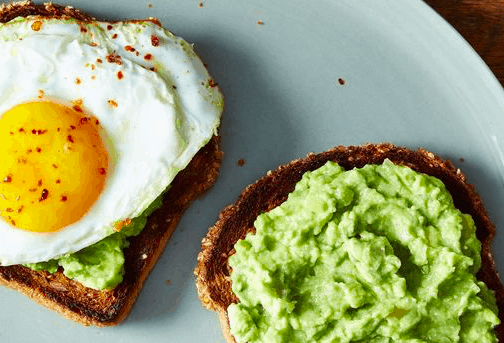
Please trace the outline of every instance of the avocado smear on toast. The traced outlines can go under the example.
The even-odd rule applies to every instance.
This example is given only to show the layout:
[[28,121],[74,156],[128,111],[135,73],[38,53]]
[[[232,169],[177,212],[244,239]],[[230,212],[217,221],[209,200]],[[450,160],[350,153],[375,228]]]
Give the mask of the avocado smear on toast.
[[29,264],[24,265],[36,271],[46,270],[50,273],[54,273],[58,270],[59,266],[63,267],[63,272],[68,278],[77,280],[87,287],[100,290],[113,288],[122,282],[124,270],[124,256],[123,249],[129,246],[127,238],[138,235],[146,225],[148,216],[162,205],[163,196],[168,189],[156,198],[138,217],[132,219],[130,223],[117,232],[110,229],[110,235],[98,242],[77,252],[65,255],[57,259],[53,259],[49,261]]
[[456,210],[450,195],[441,181],[386,160],[382,165],[368,165],[363,168],[346,171],[332,161],[312,172],[306,172],[286,202],[267,213],[261,214],[254,223],[256,232],[235,244],[236,253],[230,257],[232,289],[241,301],[228,307],[228,314],[232,333],[237,342],[445,342],[498,342],[493,329],[499,322],[494,294],[474,276],[481,266],[480,243],[476,238],[473,218]]

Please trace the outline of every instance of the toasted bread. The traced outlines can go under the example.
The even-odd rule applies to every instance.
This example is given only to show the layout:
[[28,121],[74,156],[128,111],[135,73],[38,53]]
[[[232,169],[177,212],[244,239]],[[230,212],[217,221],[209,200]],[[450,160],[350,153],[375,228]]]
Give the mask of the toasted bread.
[[[232,292],[230,275],[231,270],[227,260],[234,252],[234,244],[249,233],[255,231],[253,223],[259,214],[267,212],[283,203],[305,172],[317,169],[330,160],[339,163],[344,169],[360,168],[367,164],[379,164],[388,159],[397,164],[409,166],[416,171],[437,177],[443,182],[453,197],[455,206],[464,213],[471,214],[477,228],[477,236],[482,245],[481,256],[483,265],[476,276],[495,292],[501,323],[504,313],[504,289],[496,269],[490,246],[496,229],[490,220],[479,196],[472,185],[467,182],[465,175],[450,162],[422,149],[415,151],[389,144],[368,144],[361,146],[337,147],[319,154],[310,154],[305,158],[296,160],[267,173],[264,177],[246,188],[240,195],[235,203],[225,208],[220,214],[217,222],[209,231],[203,240],[196,270],[198,295],[202,303],[206,308],[217,312],[220,318],[224,334],[228,342],[236,342],[230,331],[227,309],[230,304],[239,302],[237,296]],[[502,322],[496,329],[498,340],[504,340],[504,326]]]
[[[0,266],[0,284],[10,287],[23,293],[39,303],[59,313],[68,318],[85,325],[94,325],[99,327],[117,325],[128,315],[149,273],[156,263],[184,212],[195,199],[212,187],[217,178],[222,158],[219,135],[214,137],[195,155],[187,167],[178,174],[163,198],[163,205],[151,215],[144,230],[137,236],[129,239],[130,245],[124,250],[125,258],[125,273],[122,283],[110,290],[97,290],[86,287],[77,281],[71,280],[64,275],[61,268],[54,275],[44,271],[37,272],[20,265]],[[0,5],[0,22],[6,22],[18,16],[37,16],[66,19],[71,18],[83,21],[91,21],[95,19],[77,9],[51,4],[36,5],[28,1]]]

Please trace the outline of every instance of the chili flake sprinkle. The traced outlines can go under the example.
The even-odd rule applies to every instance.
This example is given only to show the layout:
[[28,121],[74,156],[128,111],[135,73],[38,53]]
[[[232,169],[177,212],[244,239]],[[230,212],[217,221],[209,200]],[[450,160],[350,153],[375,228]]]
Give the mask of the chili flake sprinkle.
[[47,199],[49,192],[47,189],[43,189],[42,192],[40,199],[39,197],[39,202]]
[[155,47],[159,46],[160,42],[159,38],[155,35],[151,35],[151,42],[152,46],[156,46]]
[[40,21],[35,21],[31,26],[32,30],[35,31],[40,31],[40,30],[42,26],[42,22]]

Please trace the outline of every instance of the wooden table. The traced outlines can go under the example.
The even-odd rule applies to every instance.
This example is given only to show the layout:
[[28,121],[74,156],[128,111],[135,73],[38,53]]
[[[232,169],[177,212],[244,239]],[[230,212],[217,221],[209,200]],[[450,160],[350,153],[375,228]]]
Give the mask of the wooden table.
[[452,25],[470,44],[478,53],[490,68],[504,87],[504,0],[424,0],[428,4]]

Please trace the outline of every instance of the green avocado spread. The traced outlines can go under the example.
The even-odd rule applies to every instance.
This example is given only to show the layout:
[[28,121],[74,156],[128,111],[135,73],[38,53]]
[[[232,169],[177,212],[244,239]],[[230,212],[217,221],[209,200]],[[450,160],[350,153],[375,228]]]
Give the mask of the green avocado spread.
[[146,225],[148,216],[154,211],[161,206],[164,192],[147,207],[141,215],[131,220],[130,224],[124,227],[118,232],[113,233],[104,239],[92,245],[77,252],[65,255],[59,258],[44,262],[29,264],[24,265],[36,271],[46,270],[51,273],[56,272],[61,265],[63,272],[68,278],[77,280],[87,287],[98,289],[109,289],[113,288],[122,282],[124,270],[124,256],[123,249],[129,246],[127,238],[138,235]]
[[255,222],[256,232],[235,244],[236,253],[230,258],[232,289],[241,301],[228,307],[231,332],[238,342],[283,342],[287,343],[326,342],[498,342],[493,329],[499,322],[494,294],[474,276],[480,267],[480,243],[477,239],[472,218],[456,209],[450,195],[440,180],[386,161],[381,165],[371,165],[347,171],[331,161],[314,172],[306,172],[285,203],[267,213],[261,214]]

